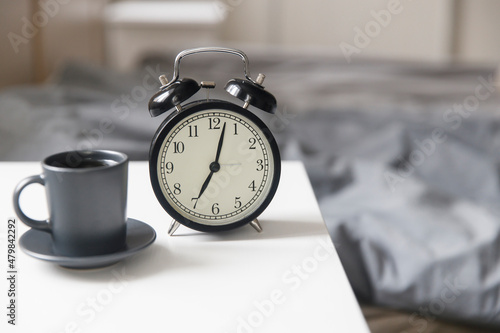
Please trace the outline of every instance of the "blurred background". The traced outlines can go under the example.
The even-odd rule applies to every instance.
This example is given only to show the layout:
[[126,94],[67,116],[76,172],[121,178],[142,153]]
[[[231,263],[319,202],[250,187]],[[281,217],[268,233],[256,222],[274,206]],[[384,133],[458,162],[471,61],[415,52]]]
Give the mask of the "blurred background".
[[[252,75],[261,72],[267,75],[264,85],[278,99],[278,112],[272,116],[249,108],[268,123],[279,144],[283,160],[303,160],[327,226],[372,332],[495,332],[500,326],[500,95],[497,70],[500,63],[500,0],[429,0],[226,0],[212,1],[0,0],[0,161],[38,161],[48,155],[63,150],[105,148],[126,152],[132,160],[147,160],[151,138],[164,117],[150,118],[146,103],[159,87],[158,76],[165,73],[169,79],[175,55],[184,49],[203,46],[221,46],[241,49],[249,56]],[[241,62],[224,55],[184,59],[181,76],[219,83],[212,96],[242,104],[220,89],[229,78],[242,76]]]
[[[461,0],[401,1],[373,0],[369,1],[281,0],[234,0],[183,2],[165,1],[54,0],[0,1],[0,46],[2,58],[0,65],[0,87],[18,84],[43,82],[61,63],[70,60],[83,61],[125,70],[133,67],[142,55],[152,51],[180,50],[186,47],[209,45],[251,45],[270,48],[285,48],[342,54],[341,44],[346,43],[355,46],[356,29],[371,29],[374,36],[364,47],[356,47],[363,51],[353,56],[432,61],[459,61],[497,63],[500,55],[500,44],[495,32],[500,29],[500,22],[497,15],[500,11],[500,2],[493,0],[471,1]],[[379,28],[369,25],[370,21],[376,20],[374,12],[387,11],[390,6],[395,7],[390,18],[381,16]]]

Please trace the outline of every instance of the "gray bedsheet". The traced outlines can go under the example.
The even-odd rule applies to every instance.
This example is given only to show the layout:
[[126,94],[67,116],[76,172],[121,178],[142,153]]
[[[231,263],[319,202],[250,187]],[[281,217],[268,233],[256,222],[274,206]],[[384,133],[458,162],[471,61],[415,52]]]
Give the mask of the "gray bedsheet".
[[[322,56],[249,54],[254,72],[263,72],[268,76],[266,84],[280,102],[277,116],[263,116],[275,133],[285,159],[300,159],[305,163],[328,228],[355,292],[362,299],[381,305],[411,310],[408,322],[417,329],[438,316],[486,324],[500,325],[500,220],[499,198],[500,98],[492,86],[493,68],[368,61],[349,65],[342,61]],[[133,74],[121,75],[98,68],[79,65],[68,65],[47,85],[39,87],[18,87],[0,92],[0,160],[38,160],[56,151],[85,148],[106,148],[124,151],[133,159],[146,159],[151,138],[162,119],[149,118],[146,101],[157,89],[153,79],[162,70],[171,74],[171,59],[165,62],[154,60],[145,63],[146,70]],[[220,87],[231,77],[240,75],[241,63],[219,62],[209,57],[200,62],[185,64],[186,75],[201,80],[218,80]],[[226,96],[220,89],[213,97]]]
[[[446,140],[432,147],[428,138],[432,136],[433,124],[428,124],[428,130],[423,129],[424,124],[401,119],[397,116],[383,117],[352,112],[349,116],[329,113],[314,113],[304,120],[303,128],[313,128],[318,133],[328,133],[320,140],[311,136],[304,140],[291,140],[292,144],[285,150],[285,156],[304,160],[318,197],[321,210],[354,290],[360,298],[379,304],[410,310],[409,325],[422,328],[426,321],[441,317],[500,325],[499,284],[500,280],[499,259],[499,204],[498,154],[491,151],[498,121],[488,116],[471,123],[470,139],[461,138],[450,131],[446,131]],[[409,154],[423,148],[416,142],[426,142],[433,153],[425,156],[419,166],[408,165]],[[481,135],[485,145],[474,142]],[[325,143],[344,142],[336,147]],[[360,116],[365,120],[376,118],[369,121],[352,120]],[[353,134],[349,136],[340,134],[346,130]],[[338,134],[344,139],[334,139]],[[328,135],[332,139],[323,141]]]

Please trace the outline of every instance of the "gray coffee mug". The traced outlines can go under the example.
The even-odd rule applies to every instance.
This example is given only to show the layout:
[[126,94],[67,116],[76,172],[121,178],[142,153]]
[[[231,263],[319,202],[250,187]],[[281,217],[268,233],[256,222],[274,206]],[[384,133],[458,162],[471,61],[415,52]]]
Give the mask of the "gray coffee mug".
[[[128,157],[123,153],[101,150],[93,151],[72,151],[60,153],[47,157],[42,163],[43,174],[27,177],[19,183],[15,189],[13,198],[15,211],[21,220],[30,227],[51,233],[53,242],[53,247],[56,254],[67,256],[88,256],[106,254],[116,252],[125,246],[126,230],[126,210],[128,166]],[[34,183],[45,185],[49,209],[49,218],[45,220],[35,220],[27,216],[20,208],[19,198],[23,188]]]

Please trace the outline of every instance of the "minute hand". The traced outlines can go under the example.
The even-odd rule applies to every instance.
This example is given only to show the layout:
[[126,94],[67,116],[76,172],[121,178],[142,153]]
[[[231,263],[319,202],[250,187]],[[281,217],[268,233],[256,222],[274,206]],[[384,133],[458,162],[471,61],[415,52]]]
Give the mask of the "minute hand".
[[224,135],[225,131],[226,123],[224,123],[221,133],[221,134],[218,145],[215,159],[215,163],[218,163],[221,151],[222,145],[223,145]]

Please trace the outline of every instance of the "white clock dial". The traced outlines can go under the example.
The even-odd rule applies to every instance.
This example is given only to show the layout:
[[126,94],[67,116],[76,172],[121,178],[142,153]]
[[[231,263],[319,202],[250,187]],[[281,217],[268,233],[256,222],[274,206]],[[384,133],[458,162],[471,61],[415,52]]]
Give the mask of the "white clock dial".
[[252,214],[261,207],[268,197],[272,187],[275,176],[275,156],[266,135],[259,126],[248,117],[244,116],[239,112],[223,109],[210,109],[195,112],[177,122],[167,133],[159,149],[156,169],[158,182],[162,193],[169,205],[179,214],[190,221],[209,226],[221,226],[239,221]]

